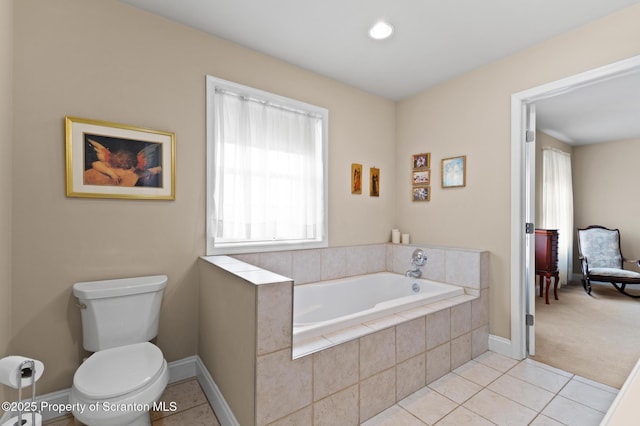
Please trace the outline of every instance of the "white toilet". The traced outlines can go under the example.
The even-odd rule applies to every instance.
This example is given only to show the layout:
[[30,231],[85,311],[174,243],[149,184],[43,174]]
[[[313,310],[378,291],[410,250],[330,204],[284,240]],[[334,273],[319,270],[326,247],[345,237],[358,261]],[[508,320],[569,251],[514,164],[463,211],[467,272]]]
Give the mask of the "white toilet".
[[165,275],[143,277],[76,283],[73,287],[73,293],[79,299],[83,332],[83,345],[85,349],[94,353],[83,362],[75,373],[69,401],[73,408],[73,414],[80,422],[92,426],[150,425],[149,410],[162,394],[168,382],[169,374],[166,362],[160,349],[148,341],[157,335],[162,295],[167,282]]

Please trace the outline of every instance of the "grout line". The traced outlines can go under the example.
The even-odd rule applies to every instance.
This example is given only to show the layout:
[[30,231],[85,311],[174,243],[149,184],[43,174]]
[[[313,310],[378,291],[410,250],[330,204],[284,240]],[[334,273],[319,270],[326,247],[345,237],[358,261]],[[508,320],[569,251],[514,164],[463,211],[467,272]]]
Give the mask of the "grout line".
[[[165,416],[155,419],[152,423],[152,425],[156,424],[165,420],[172,417],[175,418],[174,416],[180,416],[185,414],[190,411],[202,406],[206,405],[210,406],[209,407],[217,420],[217,417],[214,412],[213,409],[208,402],[203,402],[203,403],[196,405],[185,410],[175,412]],[[218,422],[219,424],[219,419]]]

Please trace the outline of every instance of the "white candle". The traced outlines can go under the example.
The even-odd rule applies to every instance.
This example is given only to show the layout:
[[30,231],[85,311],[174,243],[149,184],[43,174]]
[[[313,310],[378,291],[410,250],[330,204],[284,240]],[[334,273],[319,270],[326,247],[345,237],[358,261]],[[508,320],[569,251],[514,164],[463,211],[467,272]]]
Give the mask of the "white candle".
[[410,242],[410,235],[408,233],[404,233],[403,235],[402,233],[402,244],[409,244]]
[[392,229],[392,243],[398,244],[399,242],[400,244],[400,231],[397,229]]

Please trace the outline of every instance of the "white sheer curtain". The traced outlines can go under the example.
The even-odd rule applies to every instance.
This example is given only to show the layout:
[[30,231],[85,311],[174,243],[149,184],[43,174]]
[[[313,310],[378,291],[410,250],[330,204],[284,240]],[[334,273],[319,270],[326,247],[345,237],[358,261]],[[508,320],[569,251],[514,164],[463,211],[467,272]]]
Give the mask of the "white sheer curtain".
[[571,157],[569,153],[549,148],[543,148],[542,187],[542,204],[541,227],[545,229],[558,229],[558,262],[560,281],[561,285],[566,284],[572,271],[573,247],[573,197],[572,184]]
[[216,243],[234,243],[314,240],[323,237],[323,175],[322,118],[306,113],[222,90],[216,89],[215,98],[214,194],[213,224]]

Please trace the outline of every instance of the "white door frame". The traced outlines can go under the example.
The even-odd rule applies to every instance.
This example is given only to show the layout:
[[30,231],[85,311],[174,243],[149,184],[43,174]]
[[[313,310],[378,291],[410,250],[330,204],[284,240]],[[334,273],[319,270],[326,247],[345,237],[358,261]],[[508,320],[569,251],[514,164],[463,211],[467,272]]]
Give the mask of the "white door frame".
[[640,55],[559,80],[516,93],[511,95],[511,278],[511,356],[516,359],[526,358],[525,291],[524,287],[525,277],[525,184],[526,180],[525,172],[527,168],[525,162],[524,136],[526,128],[526,119],[525,115],[526,105],[544,99],[552,97],[576,90],[580,88],[635,72],[640,72]]

